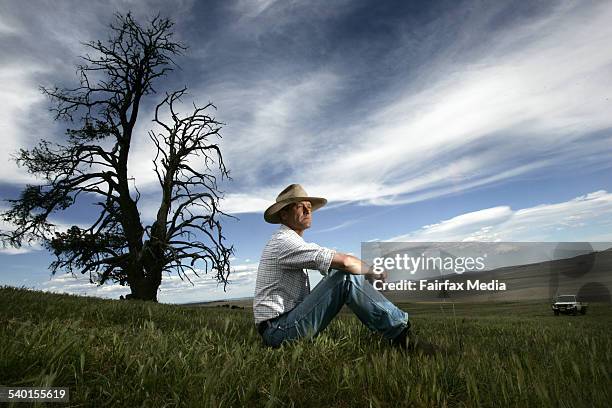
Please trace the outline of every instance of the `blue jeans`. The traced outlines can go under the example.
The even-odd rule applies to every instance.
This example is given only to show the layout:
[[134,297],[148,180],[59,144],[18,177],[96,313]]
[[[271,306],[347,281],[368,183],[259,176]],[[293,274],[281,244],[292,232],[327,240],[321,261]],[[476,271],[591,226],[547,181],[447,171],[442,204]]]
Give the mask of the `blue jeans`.
[[388,300],[369,283],[363,275],[355,275],[336,270],[331,270],[303,301],[290,311],[270,320],[267,328],[262,334],[264,344],[276,348],[284,342],[304,338],[311,338],[316,336],[324,330],[345,304],[349,307],[358,318],[364,324],[371,330],[379,332],[387,339],[393,339],[405,328],[410,326],[407,313],[401,310]]

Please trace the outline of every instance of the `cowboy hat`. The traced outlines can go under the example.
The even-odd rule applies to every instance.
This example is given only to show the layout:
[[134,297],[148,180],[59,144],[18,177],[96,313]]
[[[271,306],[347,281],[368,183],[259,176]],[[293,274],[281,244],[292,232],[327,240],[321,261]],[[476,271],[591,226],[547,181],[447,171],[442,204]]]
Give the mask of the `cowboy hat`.
[[274,204],[267,208],[264,214],[264,218],[267,223],[277,224],[281,223],[279,215],[279,211],[286,206],[293,203],[304,201],[309,201],[312,205],[312,212],[322,207],[327,203],[327,199],[316,197],[309,197],[306,192],[300,184],[292,184],[287,187],[278,195]]

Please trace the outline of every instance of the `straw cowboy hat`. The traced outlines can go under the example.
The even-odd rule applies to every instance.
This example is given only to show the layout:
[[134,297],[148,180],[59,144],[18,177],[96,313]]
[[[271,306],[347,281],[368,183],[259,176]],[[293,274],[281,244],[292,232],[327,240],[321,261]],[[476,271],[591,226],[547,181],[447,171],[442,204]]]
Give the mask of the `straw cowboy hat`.
[[267,223],[277,224],[281,223],[279,215],[279,211],[286,206],[292,203],[304,201],[309,201],[312,205],[312,210],[314,211],[324,206],[327,202],[326,198],[314,197],[309,197],[303,187],[299,184],[291,184],[282,191],[276,198],[276,203],[267,208],[264,214],[264,218]]

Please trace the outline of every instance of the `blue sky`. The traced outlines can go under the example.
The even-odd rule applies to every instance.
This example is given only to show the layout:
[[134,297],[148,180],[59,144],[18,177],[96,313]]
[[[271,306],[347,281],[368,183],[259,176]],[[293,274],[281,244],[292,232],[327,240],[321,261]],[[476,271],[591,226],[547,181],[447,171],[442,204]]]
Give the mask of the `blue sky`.
[[[4,103],[0,115],[3,170],[0,176],[0,198],[13,198],[25,183],[37,182],[9,158],[18,148],[32,146],[39,138],[61,140],[65,124],[53,121],[47,100],[38,92],[39,85],[74,85],[78,56],[88,52],[80,42],[105,38],[113,13],[131,11],[140,20],[158,12],[176,21],[175,36],[190,47],[177,61],[180,67],[156,87],[161,93],[187,85],[190,93],[186,100],[217,105],[216,118],[226,123],[221,147],[233,181],[224,184],[224,209],[240,218],[224,222],[228,239],[236,248],[231,284],[225,293],[206,275],[191,285],[172,275],[164,278],[159,298],[165,303],[252,296],[258,257],[275,226],[264,223],[262,213],[288,183],[301,183],[311,195],[327,197],[330,205],[315,214],[314,222],[304,239],[358,255],[362,240],[612,241],[612,115],[612,25],[612,4],[607,2],[355,1],[107,1],[0,1],[0,95]],[[38,247],[0,252],[0,283],[114,298],[127,291],[124,287],[92,287],[81,277],[58,275],[52,279],[47,267],[52,258]],[[129,167],[142,195],[139,208],[145,219],[150,219],[159,197],[151,162],[153,150],[147,135],[156,98],[149,98],[142,109]],[[54,218],[60,228],[88,221],[92,208],[84,204]]]

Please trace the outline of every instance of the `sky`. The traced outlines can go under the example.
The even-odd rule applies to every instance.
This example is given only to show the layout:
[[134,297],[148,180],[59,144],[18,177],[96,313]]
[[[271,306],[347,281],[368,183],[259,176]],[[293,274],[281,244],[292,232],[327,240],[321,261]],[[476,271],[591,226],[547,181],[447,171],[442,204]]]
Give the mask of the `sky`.
[[[287,184],[301,183],[310,195],[328,198],[328,205],[314,214],[313,226],[303,234],[306,241],[358,255],[362,241],[612,241],[612,47],[612,2],[554,1],[523,2],[497,1],[277,1],[273,0],[203,1],[0,1],[0,97],[3,101],[0,116],[1,152],[0,199],[14,198],[25,184],[40,182],[10,159],[18,149],[31,147],[40,139],[62,141],[67,123],[55,122],[39,86],[73,86],[76,82],[75,68],[87,51],[82,42],[107,38],[114,12],[131,12],[141,22],[158,13],[175,21],[175,38],[190,48],[176,60],[178,67],[156,86],[158,92],[143,102],[128,168],[141,194],[138,210],[149,223],[160,199],[151,162],[155,153],[146,132],[153,128],[152,111],[164,93],[187,86],[186,113],[192,101],[199,105],[214,102],[216,119],[224,123],[220,145],[232,180],[223,183],[223,210],[237,217],[223,220],[228,243],[236,248],[227,292],[209,276],[191,277],[192,284],[174,275],[164,276],[159,295],[160,302],[179,303],[252,296],[260,252],[277,226],[264,223],[263,212]],[[84,277],[49,273],[52,256],[37,246],[0,250],[0,284],[113,298],[130,291],[117,285],[94,286]],[[52,217],[60,228],[91,221],[92,207],[86,203]],[[320,278],[315,272],[310,276],[313,287]]]

